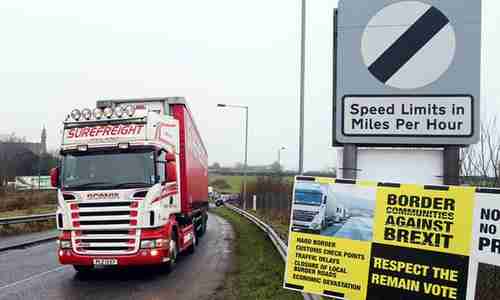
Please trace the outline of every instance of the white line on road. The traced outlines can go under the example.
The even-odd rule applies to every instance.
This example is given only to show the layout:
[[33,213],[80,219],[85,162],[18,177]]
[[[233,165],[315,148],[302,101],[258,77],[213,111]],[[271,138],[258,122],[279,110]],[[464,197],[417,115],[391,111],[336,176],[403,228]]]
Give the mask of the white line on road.
[[60,266],[60,267],[50,270],[34,275],[31,276],[22,280],[11,283],[0,287],[0,291],[4,290],[6,289],[31,280],[42,276],[50,273],[58,271],[64,268],[66,268],[69,266]]

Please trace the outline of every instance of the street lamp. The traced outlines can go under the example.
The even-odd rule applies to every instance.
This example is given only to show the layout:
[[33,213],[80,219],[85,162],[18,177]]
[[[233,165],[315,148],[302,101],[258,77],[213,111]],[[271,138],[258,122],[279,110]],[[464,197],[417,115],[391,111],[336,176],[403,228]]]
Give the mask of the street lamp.
[[234,108],[245,109],[245,152],[244,167],[243,174],[244,172],[243,181],[243,209],[245,209],[246,203],[246,198],[247,176],[247,169],[248,147],[248,106],[235,105],[223,104],[217,104],[217,107],[226,108]]
[[286,150],[286,147],[282,146],[278,149],[278,163],[281,167],[281,152],[282,150]]
[[306,47],[305,49],[306,31],[306,0],[302,0],[301,3],[302,8],[301,13],[301,36],[300,67],[300,102],[299,113],[300,117],[299,122],[299,173],[302,174],[303,172],[304,156],[304,102],[305,80],[305,55]]

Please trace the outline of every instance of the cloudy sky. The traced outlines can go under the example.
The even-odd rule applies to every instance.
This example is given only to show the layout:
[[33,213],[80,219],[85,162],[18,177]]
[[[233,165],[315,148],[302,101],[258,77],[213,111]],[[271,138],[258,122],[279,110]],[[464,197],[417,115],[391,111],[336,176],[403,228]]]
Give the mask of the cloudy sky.
[[[124,1],[35,1],[14,0],[0,2],[0,77],[1,87],[0,134],[13,132],[37,142],[43,124],[48,128],[48,149],[57,149],[60,139],[61,121],[72,108],[93,107],[97,99],[127,97],[186,96],[209,152],[210,161],[231,165],[243,159],[243,111],[216,109],[216,103],[250,105],[249,164],[269,164],[276,160],[278,147],[285,146],[281,159],[287,168],[298,168],[298,127],[300,0],[243,0]],[[308,4],[307,49],[305,168],[311,170],[335,165],[335,152],[331,147],[332,83],[332,13],[337,0],[309,0]],[[496,73],[500,66],[498,34],[500,30],[500,3],[495,0],[483,0],[483,42],[482,89],[483,111],[499,112],[500,88]]]

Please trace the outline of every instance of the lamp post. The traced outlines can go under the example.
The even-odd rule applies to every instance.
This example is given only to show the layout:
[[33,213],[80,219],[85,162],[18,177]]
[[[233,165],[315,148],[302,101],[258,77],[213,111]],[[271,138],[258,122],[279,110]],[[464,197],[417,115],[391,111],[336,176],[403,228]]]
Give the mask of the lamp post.
[[248,106],[235,105],[223,104],[217,104],[217,107],[226,108],[224,107],[233,108],[244,109],[245,111],[245,150],[244,167],[243,174],[244,172],[243,181],[243,209],[245,209],[246,203],[246,198],[247,176],[247,170],[248,148]]
[[301,174],[303,173],[304,157],[304,101],[305,79],[305,53],[306,25],[306,0],[302,0],[301,28],[301,41],[300,64],[300,105],[299,112],[300,116],[299,127],[299,173]]

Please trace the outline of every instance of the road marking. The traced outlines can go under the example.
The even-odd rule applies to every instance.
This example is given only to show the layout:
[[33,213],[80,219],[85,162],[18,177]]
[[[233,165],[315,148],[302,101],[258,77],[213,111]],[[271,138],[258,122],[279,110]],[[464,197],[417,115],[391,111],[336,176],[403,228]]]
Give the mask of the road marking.
[[58,271],[64,268],[66,268],[69,266],[60,266],[60,267],[50,270],[34,275],[31,276],[22,280],[17,281],[0,287],[0,291],[4,290],[6,289],[17,285],[31,280],[45,275],[50,273]]

